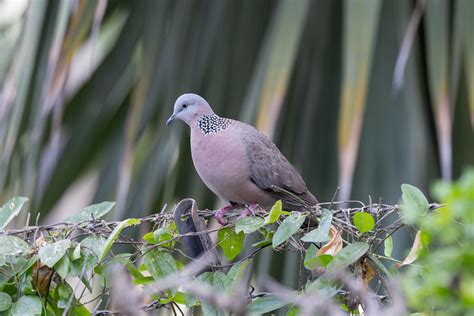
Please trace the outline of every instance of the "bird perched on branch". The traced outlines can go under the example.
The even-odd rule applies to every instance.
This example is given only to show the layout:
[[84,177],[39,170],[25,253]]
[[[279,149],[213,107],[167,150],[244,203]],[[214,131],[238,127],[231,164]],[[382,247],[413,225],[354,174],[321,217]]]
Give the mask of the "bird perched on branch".
[[271,140],[252,126],[242,122],[218,116],[212,109],[206,100],[198,95],[190,93],[182,95],[175,101],[173,113],[165,124],[170,125],[176,119],[181,120],[191,127],[191,152],[194,165],[199,175],[208,188],[221,199],[230,204],[217,210],[215,217],[220,224],[225,223],[224,214],[233,209],[245,207],[246,212],[254,213],[259,206],[266,208],[271,206],[278,200],[282,200],[284,209],[296,211],[301,211],[317,204],[317,200],[309,191],[303,179],[296,169],[283,155]]

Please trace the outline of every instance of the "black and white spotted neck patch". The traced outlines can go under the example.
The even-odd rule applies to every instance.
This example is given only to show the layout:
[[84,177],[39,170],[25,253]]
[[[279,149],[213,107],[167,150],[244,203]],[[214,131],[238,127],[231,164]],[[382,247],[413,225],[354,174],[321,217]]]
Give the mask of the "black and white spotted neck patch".
[[204,134],[219,133],[230,125],[232,121],[229,119],[224,118],[217,116],[219,115],[212,114],[210,115],[204,115],[199,118],[197,124],[200,129]]

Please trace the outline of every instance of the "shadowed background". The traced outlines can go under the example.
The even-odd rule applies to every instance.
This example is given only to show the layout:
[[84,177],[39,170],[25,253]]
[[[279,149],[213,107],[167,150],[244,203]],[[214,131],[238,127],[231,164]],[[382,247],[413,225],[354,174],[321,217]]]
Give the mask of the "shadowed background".
[[[31,225],[39,212],[41,221],[55,222],[91,203],[108,200],[117,201],[113,219],[144,216],[186,197],[193,197],[201,208],[214,208],[219,204],[197,176],[191,161],[187,128],[181,123],[166,129],[165,122],[177,97],[184,92],[195,92],[206,98],[218,114],[253,124],[272,138],[286,156],[302,173],[310,189],[320,201],[330,201],[339,185],[339,200],[356,199],[398,203],[401,183],[409,183],[426,190],[433,179],[457,177],[464,166],[474,163],[474,2],[469,0],[444,1],[346,0],[216,1],[118,0],[0,0],[0,203],[15,195],[30,197]],[[287,284],[294,282],[298,268],[296,254],[273,266],[275,275],[284,275]],[[272,260],[267,253],[260,262],[259,268],[266,272]],[[19,218],[16,225],[24,225],[26,218]]]

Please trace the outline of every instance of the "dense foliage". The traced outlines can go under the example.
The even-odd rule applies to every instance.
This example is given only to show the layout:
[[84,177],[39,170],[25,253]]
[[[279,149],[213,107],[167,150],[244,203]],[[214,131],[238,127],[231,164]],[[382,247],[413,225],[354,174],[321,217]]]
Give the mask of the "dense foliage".
[[[399,200],[401,183],[411,183],[425,192],[434,178],[458,177],[464,165],[474,163],[473,129],[474,119],[474,37],[474,0],[244,0],[234,1],[212,0],[0,0],[0,200],[2,204],[13,196],[27,196],[29,201],[9,225],[14,228],[29,224],[57,223],[84,206],[105,201],[117,201],[113,212],[106,220],[142,218],[191,195],[202,208],[215,208],[216,200],[194,171],[189,151],[188,134],[179,125],[167,130],[164,123],[177,96],[185,92],[195,92],[206,97],[218,114],[251,123],[268,135],[303,175],[312,193],[321,201],[330,201],[338,185],[341,189],[339,200],[356,199],[366,201],[369,193],[374,201],[392,204]],[[302,289],[300,262],[316,265],[313,255],[322,242],[308,249],[309,243],[303,241],[297,251],[272,251],[268,245],[252,263],[253,276],[268,273],[289,288]],[[392,272],[393,257],[402,258],[411,240],[405,233],[399,233],[381,243],[387,232],[380,232],[377,255],[381,256],[384,248],[389,249],[380,259]],[[363,212],[348,218],[362,228],[358,237],[354,223],[342,235],[346,243],[371,237],[371,219]],[[242,248],[242,257],[253,251],[251,244],[270,237],[275,228],[268,223],[258,231],[267,231],[264,239],[256,232]],[[241,232],[224,252],[230,257],[236,254],[246,233]],[[149,223],[125,229],[123,233],[149,232]],[[36,239],[33,233],[15,235],[26,241],[30,252]],[[42,230],[46,243],[61,241],[62,233],[50,235]],[[221,242],[234,234],[231,227],[220,232]],[[108,238],[110,231],[104,230],[101,237]],[[285,241],[276,249],[288,248]],[[12,279],[10,271],[1,278]],[[85,236],[81,235],[72,242],[80,242]],[[13,303],[19,297],[10,292]],[[153,230],[166,227],[160,222]]]
[[[3,230],[0,237],[0,311],[12,315],[36,314],[51,315],[87,315],[114,311],[114,294],[110,290],[118,278],[113,268],[118,264],[126,270],[132,281],[127,285],[119,284],[122,289],[128,287],[128,294],[139,288],[140,297],[135,308],[149,311],[162,308],[181,309],[200,305],[205,315],[221,315],[225,310],[237,313],[261,314],[282,308],[288,309],[288,315],[310,315],[315,312],[332,315],[350,310],[372,313],[403,311],[406,305],[396,301],[397,289],[390,285],[395,275],[401,276],[403,293],[413,311],[435,311],[441,315],[462,315],[474,308],[473,274],[474,242],[472,210],[474,206],[474,170],[468,170],[459,181],[452,184],[441,182],[434,185],[433,192],[443,205],[429,204],[421,191],[411,185],[402,185],[402,206],[372,204],[351,208],[338,208],[336,203],[321,203],[322,207],[299,213],[283,211],[278,201],[270,211],[259,210],[256,215],[239,219],[236,213],[229,216],[230,224],[224,227],[208,228],[204,233],[217,232],[217,245],[221,250],[221,258],[211,262],[202,257],[193,261],[180,245],[187,238],[198,238],[202,231],[180,234],[171,213],[165,212],[138,219],[133,218],[118,222],[106,222],[101,218],[113,209],[114,203],[106,202],[91,206],[55,225],[35,226],[6,230],[6,226],[22,209],[27,199],[20,197],[13,198],[0,208],[0,224]],[[297,251],[303,256],[299,289],[288,289],[269,280],[257,285],[252,275],[251,262],[257,258],[259,251],[269,246],[276,252]],[[418,229],[412,249],[404,261],[392,258],[393,241],[391,234],[408,224]],[[151,222],[154,228],[137,241],[127,238],[126,230],[135,226],[147,227]],[[242,254],[244,238],[252,234],[254,242],[251,253]],[[213,215],[208,211],[200,211],[200,220]],[[128,244],[130,252],[121,251],[117,244]],[[396,219],[385,225],[384,218],[395,215]],[[382,260],[393,263],[384,267]],[[94,298],[86,298],[88,291]]]
[[404,289],[409,305],[418,310],[439,315],[468,315],[474,311],[474,173],[474,169],[470,169],[456,182],[452,184],[441,182],[436,183],[432,190],[435,197],[444,204],[434,212],[417,212],[417,216],[412,218],[411,222],[421,231],[420,241],[422,245],[417,264],[410,267],[404,276]]

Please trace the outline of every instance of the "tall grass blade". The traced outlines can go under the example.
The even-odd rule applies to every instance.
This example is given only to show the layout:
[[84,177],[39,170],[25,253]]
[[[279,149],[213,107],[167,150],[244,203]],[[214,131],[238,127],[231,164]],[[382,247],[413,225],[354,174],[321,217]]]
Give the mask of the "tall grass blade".
[[288,86],[289,75],[290,76],[302,31],[309,6],[309,1],[306,0],[302,1],[282,0],[279,4],[274,14],[272,22],[259,57],[257,69],[251,84],[249,92],[246,99],[246,107],[249,108],[258,104],[257,127],[264,133],[270,136],[273,135]]
[[471,127],[474,129],[474,38],[472,33],[474,29],[474,2],[470,0],[458,0],[455,4],[455,23],[458,23],[459,27],[454,32],[459,38],[461,43],[460,46],[461,64],[463,65],[462,69],[465,69],[465,75],[468,97],[468,102],[469,106]]
[[351,192],[352,180],[356,162],[365,107],[369,76],[371,67],[375,41],[375,37],[377,33],[381,2],[370,0],[357,1],[345,0],[344,5],[343,62],[343,73],[338,130],[339,184],[341,190],[340,197],[344,200],[348,199]]
[[450,44],[448,36],[449,28],[449,2],[445,0],[427,1],[426,6],[425,24],[426,32],[427,58],[428,74],[428,81],[436,128],[441,169],[442,178],[446,180],[451,179],[452,159],[452,118],[453,106],[450,98],[449,73],[449,50]]

